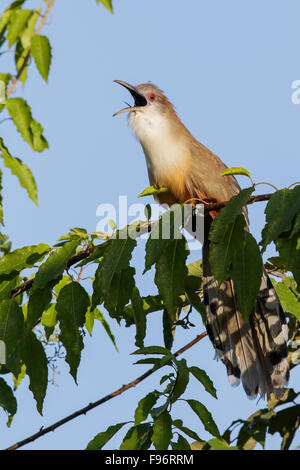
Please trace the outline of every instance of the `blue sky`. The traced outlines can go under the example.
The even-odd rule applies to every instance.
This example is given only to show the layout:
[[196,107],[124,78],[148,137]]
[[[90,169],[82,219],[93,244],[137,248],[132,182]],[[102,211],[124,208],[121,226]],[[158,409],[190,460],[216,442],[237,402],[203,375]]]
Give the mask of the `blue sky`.
[[[93,0],[66,0],[56,3],[48,25],[43,31],[50,39],[54,51],[48,86],[41,80],[33,64],[24,91],[19,87],[15,96],[24,96],[32,107],[33,116],[43,124],[51,148],[42,154],[35,154],[22,140],[9,121],[1,124],[0,132],[12,154],[23,159],[35,174],[39,190],[39,208],[34,206],[9,172],[5,171],[4,189],[6,233],[10,235],[15,248],[42,242],[52,244],[72,227],[84,227],[90,232],[95,231],[98,221],[95,208],[102,202],[116,204],[120,195],[127,195],[129,203],[138,203],[137,196],[148,184],[145,162],[140,147],[131,134],[124,115],[112,119],[112,114],[122,107],[122,100],[128,100],[127,92],[112,82],[116,78],[135,84],[150,80],[164,90],[185,124],[198,139],[221,157],[228,166],[243,166],[249,170],[255,182],[268,181],[281,188],[299,180],[300,169],[299,148],[300,105],[292,104],[292,81],[300,79],[299,50],[300,35],[299,24],[300,6],[298,0],[250,0],[173,1],[114,0],[115,14],[111,15]],[[5,429],[5,416],[1,417],[1,447],[12,444],[127,383],[143,372],[145,367],[134,365],[130,354],[134,349],[134,328],[126,329],[110,321],[120,352],[115,351],[101,327],[97,326],[92,339],[87,338],[76,386],[62,363],[57,380],[58,387],[50,385],[45,402],[43,418],[38,415],[32,395],[24,384],[18,389],[19,411],[10,429]],[[134,404],[158,385],[159,373],[130,391],[29,445],[27,449],[81,449],[99,432],[112,424],[133,419]],[[228,385],[224,365],[213,360],[214,352],[207,338],[184,354],[188,363],[206,369],[215,383],[219,397],[217,401],[203,392],[200,385],[191,380],[187,397],[199,399],[211,410],[221,431],[238,417],[247,417],[264,404],[247,400],[241,387],[233,389]],[[155,292],[151,273],[142,279],[143,245],[141,241],[134,257],[138,283],[143,294]],[[183,402],[175,406],[173,417],[182,418],[204,438],[209,436]],[[149,321],[146,345],[162,344],[161,314],[155,314]],[[263,223],[264,203],[249,208],[252,233],[259,239]],[[195,314],[193,318],[196,328],[188,331],[179,331],[174,346],[174,351],[204,330],[200,320]],[[12,59],[9,53],[1,57],[1,71],[6,72]],[[299,373],[292,371],[291,387],[299,383]],[[117,448],[122,432],[106,448]],[[268,440],[268,447],[277,447],[277,437]],[[27,0],[28,7],[38,6],[43,2]],[[270,187],[259,186],[257,193],[270,192]],[[246,178],[240,177],[241,186],[247,186]],[[1,0],[1,9],[11,2]]]

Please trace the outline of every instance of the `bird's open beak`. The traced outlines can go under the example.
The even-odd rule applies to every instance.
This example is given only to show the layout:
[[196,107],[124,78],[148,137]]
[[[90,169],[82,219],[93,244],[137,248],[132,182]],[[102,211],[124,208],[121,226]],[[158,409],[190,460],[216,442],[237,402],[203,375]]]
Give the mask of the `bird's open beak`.
[[131,106],[124,108],[117,112],[112,115],[115,116],[122,113],[127,112],[137,111],[139,108],[147,105],[147,101],[145,97],[136,90],[136,88],[129,84],[123,81],[118,80],[114,80],[114,82],[119,84],[126,88],[131,94],[133,96],[134,100],[134,106]]

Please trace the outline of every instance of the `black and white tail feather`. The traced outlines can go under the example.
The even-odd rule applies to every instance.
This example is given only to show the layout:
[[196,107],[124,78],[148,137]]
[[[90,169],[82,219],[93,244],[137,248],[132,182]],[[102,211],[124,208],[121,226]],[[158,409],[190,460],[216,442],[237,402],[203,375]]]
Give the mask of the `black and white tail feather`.
[[248,322],[244,321],[238,309],[232,280],[226,280],[219,287],[211,272],[209,261],[209,242],[204,242],[203,249],[203,279],[204,301],[206,308],[207,323],[206,327],[210,338],[215,348],[217,356],[221,358],[227,369],[228,378],[231,385],[236,386],[241,382],[247,395],[250,399],[255,399],[257,395],[269,398],[272,392],[278,398],[282,395],[289,378],[288,352],[287,350],[288,330],[283,311],[279,300],[265,269],[263,273],[259,295]]

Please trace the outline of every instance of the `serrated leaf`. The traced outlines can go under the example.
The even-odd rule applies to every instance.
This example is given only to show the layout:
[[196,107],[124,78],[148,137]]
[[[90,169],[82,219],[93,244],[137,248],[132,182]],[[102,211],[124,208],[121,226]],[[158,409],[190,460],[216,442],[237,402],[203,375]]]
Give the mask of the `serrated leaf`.
[[127,268],[123,269],[119,272],[115,272],[110,282],[110,289],[103,292],[104,301],[104,305],[107,310],[112,318],[115,318],[119,321],[122,311],[124,307],[129,301],[133,289],[135,285],[134,276],[135,272],[135,268],[128,266]]
[[205,371],[195,366],[193,366],[189,368],[189,370],[198,381],[204,386],[205,390],[209,393],[215,398],[217,399],[217,395],[216,390],[212,381]]
[[115,337],[112,332],[110,326],[106,320],[102,312],[98,309],[93,309],[92,312],[94,314],[94,318],[97,319],[101,323],[109,338],[112,342],[117,352],[119,352],[116,342]]
[[4,161],[4,165],[11,170],[11,173],[17,177],[21,186],[27,191],[29,197],[33,200],[36,205],[38,205],[37,194],[37,186],[34,178],[32,173],[25,163],[18,158],[12,156],[5,145],[2,138],[0,138],[0,155]]
[[20,346],[21,357],[26,367],[26,373],[29,377],[30,382],[29,389],[31,390],[36,401],[38,411],[42,415],[43,404],[48,383],[48,361],[43,347],[41,343],[36,337],[34,333],[30,331],[24,337]]
[[13,372],[15,376],[19,374],[20,370],[20,365],[18,360],[14,356],[15,351],[24,333],[24,319],[22,310],[14,300],[3,300],[0,304],[0,340],[4,342],[5,346],[6,364],[9,369]]
[[296,214],[300,209],[300,185],[292,189],[283,189],[273,194],[267,205],[265,210],[266,218],[266,224],[262,232],[262,239],[261,244],[264,251],[267,245],[278,238],[281,233],[289,231],[291,227],[292,220]]
[[7,276],[1,276],[0,289],[0,301],[4,300],[8,300],[11,292],[17,285],[19,282],[19,277],[17,273],[14,272]]
[[51,56],[52,58],[51,50],[51,46],[49,40],[46,36],[36,34],[32,37],[31,44],[31,53],[35,61],[37,68],[43,79],[47,82],[51,63]]
[[[17,408],[17,402],[12,390],[9,386],[5,381],[4,379],[0,378],[0,407],[1,407],[8,413],[9,417],[11,417],[16,414]],[[10,422],[9,420],[8,423]]]
[[178,433],[178,437],[177,442],[173,442],[171,443],[173,451],[174,450],[179,450],[177,451],[184,450],[191,450],[191,447],[189,443],[184,437],[179,434]]
[[167,349],[171,350],[173,343],[174,337],[173,332],[174,334],[173,327],[173,322],[172,322],[168,313],[166,309],[164,309],[163,312],[163,316],[162,320],[163,326],[163,332],[164,344]]
[[236,175],[241,175],[246,176],[251,179],[251,177],[249,171],[241,167],[230,167],[232,168],[228,168],[221,173],[221,176]]
[[18,9],[10,16],[10,18],[9,22],[7,26],[7,30],[8,32],[6,38],[7,39],[9,44],[9,48],[14,44],[23,32],[25,29],[28,21],[32,14],[32,10],[28,10]]
[[297,235],[290,239],[289,234],[281,235],[275,242],[276,247],[284,264],[286,270],[292,272],[296,282],[297,282],[297,289],[300,293],[300,250],[297,249],[297,242],[298,244]]
[[218,438],[222,438],[216,424],[213,419],[212,415],[211,414],[203,404],[195,400],[186,400],[189,405],[199,418],[203,424],[206,430],[214,436]]
[[229,270],[234,256],[239,247],[243,244],[245,234],[245,230],[244,230],[246,223],[244,215],[240,214],[235,219],[233,223],[227,225],[226,230],[223,235],[223,239],[217,243],[211,242],[210,247],[209,258],[212,271],[220,286],[225,279],[229,277]]
[[136,240],[128,236],[127,226],[126,228],[120,231],[117,231],[115,239],[112,239],[103,259],[101,265],[101,280],[102,290],[104,295],[108,295],[111,288],[111,286],[115,274],[119,274],[122,270],[128,268],[132,256],[132,252],[136,245]]
[[189,382],[189,370],[187,366],[186,361],[185,359],[176,362],[177,368],[177,373],[176,380],[172,393],[170,400],[171,403],[174,403],[185,391]]
[[17,249],[5,255],[0,258],[0,276],[4,275],[8,275],[12,273],[20,272],[22,269],[32,267],[35,263],[39,261],[50,251],[50,247],[44,243],[37,245],[29,246],[22,248]]
[[6,27],[10,19],[14,14],[16,10],[20,8],[23,4],[25,0],[19,0],[11,3],[5,10],[0,17],[0,32],[1,34]]
[[184,293],[184,285],[187,272],[186,261],[188,253],[186,246],[186,242],[184,238],[177,240],[171,240],[156,264],[155,282],[158,288],[159,293],[162,297],[164,301],[171,320],[175,319],[175,315],[178,305],[180,295]]
[[300,320],[300,304],[297,298],[293,292],[289,289],[289,287],[282,282],[274,284],[274,287],[279,298],[283,308],[285,312],[288,312],[292,314],[299,320]]
[[81,329],[85,322],[85,318],[87,310],[90,304],[90,299],[84,288],[77,282],[72,282],[61,289],[60,293],[57,300],[56,307],[60,324],[60,333],[59,337],[66,350],[66,361],[70,367],[70,372],[76,383],[77,371],[81,357],[81,351],[84,347],[82,337]]
[[146,317],[145,313],[143,309],[143,302],[138,289],[135,285],[132,290],[131,297],[133,312],[136,328],[135,345],[138,347],[143,347],[143,344],[146,332]]
[[183,206],[176,204],[162,215],[152,226],[151,233],[147,241],[145,251],[145,266],[144,273],[150,269],[154,263],[158,261],[171,240],[177,239],[181,239],[181,231],[180,231],[183,221]]
[[166,348],[159,346],[147,346],[149,347],[144,347],[140,348],[132,353],[130,354],[137,355],[146,355],[151,354],[166,355],[170,355],[170,351]]
[[232,447],[223,439],[219,439],[215,438],[208,441],[208,443],[210,446],[211,450],[218,450],[222,451],[231,450],[238,450],[240,449],[236,446],[232,446]]
[[62,275],[66,267],[68,259],[74,254],[76,249],[80,242],[80,238],[76,240],[73,240],[64,244],[64,246],[58,249],[50,255],[47,259],[39,268],[35,276],[33,283],[32,292],[33,292],[39,289],[43,289],[49,282],[58,278]]
[[29,20],[26,28],[20,37],[21,43],[24,49],[28,50],[29,49],[31,44],[31,40],[34,34],[35,28],[37,22],[40,17],[40,14],[42,10],[41,8],[37,9],[37,10],[33,11],[32,15]]
[[140,425],[134,426],[129,429],[122,442],[120,448],[121,451],[128,450],[141,450],[146,441],[147,441],[152,430],[152,425],[149,423],[141,423]]
[[232,262],[232,267],[230,273],[234,283],[234,287],[237,297],[237,302],[241,313],[246,322],[247,321],[257,298],[261,284],[262,270],[262,264],[263,264],[259,248],[253,236],[249,232],[245,232],[244,239],[241,246],[236,252]]
[[138,196],[138,197],[153,196],[164,193],[169,193],[170,191],[169,189],[164,187],[160,188],[159,188],[155,186],[150,186],[143,190]]
[[243,209],[249,200],[254,189],[255,188],[252,187],[241,190],[238,195],[232,197],[225,207],[221,209],[221,210],[217,217],[212,221],[209,237],[210,240],[215,243],[220,243],[223,239],[224,235],[224,231],[226,231],[228,225],[233,224],[235,220],[238,215],[242,214]]
[[42,133],[43,129],[39,123],[33,119],[30,108],[26,101],[22,98],[9,98],[6,102],[6,107],[13,121],[24,140],[36,151],[41,152],[49,147],[48,143]]
[[153,391],[148,394],[143,398],[139,401],[138,405],[135,411],[135,425],[139,425],[142,421],[146,420],[151,410],[156,403],[159,398],[160,394],[156,391]]
[[41,318],[44,311],[50,302],[52,298],[52,294],[50,286],[46,286],[44,289],[40,289],[32,293],[29,298],[27,310],[27,316],[26,325],[28,329],[32,329]]
[[184,426],[182,420],[178,420],[178,419],[173,421],[173,425],[180,430],[189,437],[198,441],[202,441],[203,442],[200,438],[197,433],[190,429]]
[[[52,328],[56,325],[57,321],[57,317],[56,304],[52,303],[45,309],[42,315],[41,322],[41,324],[47,328]],[[37,297],[38,296],[40,291],[36,291]]]
[[126,424],[128,424],[128,422],[124,422],[114,425],[110,426],[103,432],[101,432],[94,437],[89,443],[86,448],[86,450],[101,450],[106,443]]
[[[28,58],[29,56],[29,51],[28,49],[24,49],[22,45],[21,40],[18,40],[16,44],[15,53],[15,59],[16,71],[18,72],[19,80],[21,83],[23,87],[27,79],[27,75],[29,62]],[[26,62],[26,66],[24,68],[24,66],[25,61]]]
[[151,439],[157,451],[158,450],[167,450],[169,446],[170,442],[172,438],[172,419],[168,411],[164,410],[154,421],[153,428],[153,433]]

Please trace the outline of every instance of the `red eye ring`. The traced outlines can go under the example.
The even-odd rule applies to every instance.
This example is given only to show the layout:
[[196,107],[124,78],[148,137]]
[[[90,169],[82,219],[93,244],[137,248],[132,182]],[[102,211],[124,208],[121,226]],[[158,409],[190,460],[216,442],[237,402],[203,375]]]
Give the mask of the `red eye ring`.
[[153,93],[149,93],[147,96],[150,102],[151,100],[152,102],[156,100],[156,95]]

